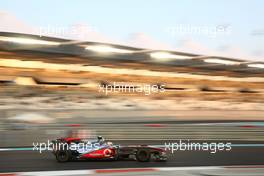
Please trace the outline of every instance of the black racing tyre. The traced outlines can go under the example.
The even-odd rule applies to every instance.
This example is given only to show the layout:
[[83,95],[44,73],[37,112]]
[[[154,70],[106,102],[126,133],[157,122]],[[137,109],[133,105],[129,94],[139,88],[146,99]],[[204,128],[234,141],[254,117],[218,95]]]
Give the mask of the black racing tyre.
[[137,161],[143,162],[147,162],[151,160],[150,159],[151,155],[149,151],[145,149],[139,149],[136,154],[136,157]]
[[71,156],[69,151],[65,150],[60,150],[56,152],[56,159],[57,161],[63,163],[61,162],[66,162],[70,160]]

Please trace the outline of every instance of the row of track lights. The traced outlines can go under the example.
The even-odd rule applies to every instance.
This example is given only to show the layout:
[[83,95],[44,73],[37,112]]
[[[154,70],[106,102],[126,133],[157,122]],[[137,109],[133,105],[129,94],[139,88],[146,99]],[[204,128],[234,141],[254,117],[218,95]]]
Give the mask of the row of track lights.
[[[21,44],[32,45],[36,44],[37,45],[47,45],[54,46],[63,45],[63,43],[59,42],[43,40],[26,38],[16,37],[12,37],[0,36],[0,41],[16,43]],[[114,47],[106,45],[89,45],[84,47],[86,48],[84,49],[88,50],[101,53],[110,54],[110,53],[115,54],[130,54],[137,53],[139,52],[135,50],[123,49]],[[195,57],[174,54],[170,52],[160,51],[152,51],[154,52],[149,52],[150,57],[157,61],[162,62],[170,61],[175,60],[179,60],[194,59]],[[207,63],[219,64],[228,65],[239,65],[243,63],[243,62],[225,59],[207,57],[201,60]],[[248,67],[264,69],[264,64],[260,63],[248,63],[247,65]]]

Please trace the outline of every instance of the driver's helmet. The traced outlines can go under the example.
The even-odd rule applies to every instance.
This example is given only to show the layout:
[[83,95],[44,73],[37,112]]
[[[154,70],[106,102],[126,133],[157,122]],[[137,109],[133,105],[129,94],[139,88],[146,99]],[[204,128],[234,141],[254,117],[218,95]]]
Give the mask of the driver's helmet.
[[103,144],[105,140],[104,139],[102,136],[97,136],[97,140],[99,144]]

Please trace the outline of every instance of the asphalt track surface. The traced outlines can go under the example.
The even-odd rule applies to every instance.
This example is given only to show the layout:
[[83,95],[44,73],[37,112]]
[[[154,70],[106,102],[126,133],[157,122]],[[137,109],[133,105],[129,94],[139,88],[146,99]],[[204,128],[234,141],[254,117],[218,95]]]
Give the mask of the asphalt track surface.
[[[44,152],[40,154],[38,151],[4,151],[0,152],[0,172],[14,172],[37,171],[44,171],[67,170],[94,169],[126,168],[133,168],[156,167],[198,166],[218,166],[241,165],[264,165],[264,146],[238,146],[236,147],[232,147],[232,151],[218,151],[217,153],[213,154],[207,151],[177,151],[172,154],[170,152],[167,162],[151,162],[143,163],[132,160],[120,161],[73,161],[65,163],[58,163],[52,153],[48,152]],[[238,142],[245,144],[242,140]]]

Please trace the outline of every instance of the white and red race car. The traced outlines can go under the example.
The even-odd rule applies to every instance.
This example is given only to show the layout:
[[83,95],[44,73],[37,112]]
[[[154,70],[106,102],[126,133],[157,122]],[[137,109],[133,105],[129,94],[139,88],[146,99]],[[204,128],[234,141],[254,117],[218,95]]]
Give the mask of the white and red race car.
[[74,138],[70,137],[66,138],[61,138],[53,141],[53,154],[55,155],[58,162],[65,162],[73,160],[93,160],[91,159],[98,160],[123,160],[133,158],[141,162],[147,162],[152,160],[157,161],[167,161],[167,156],[165,151],[163,148],[159,148],[146,145],[137,145],[133,146],[129,145],[128,146],[114,145],[110,142],[106,142],[100,135],[97,140],[87,140],[79,138]]

